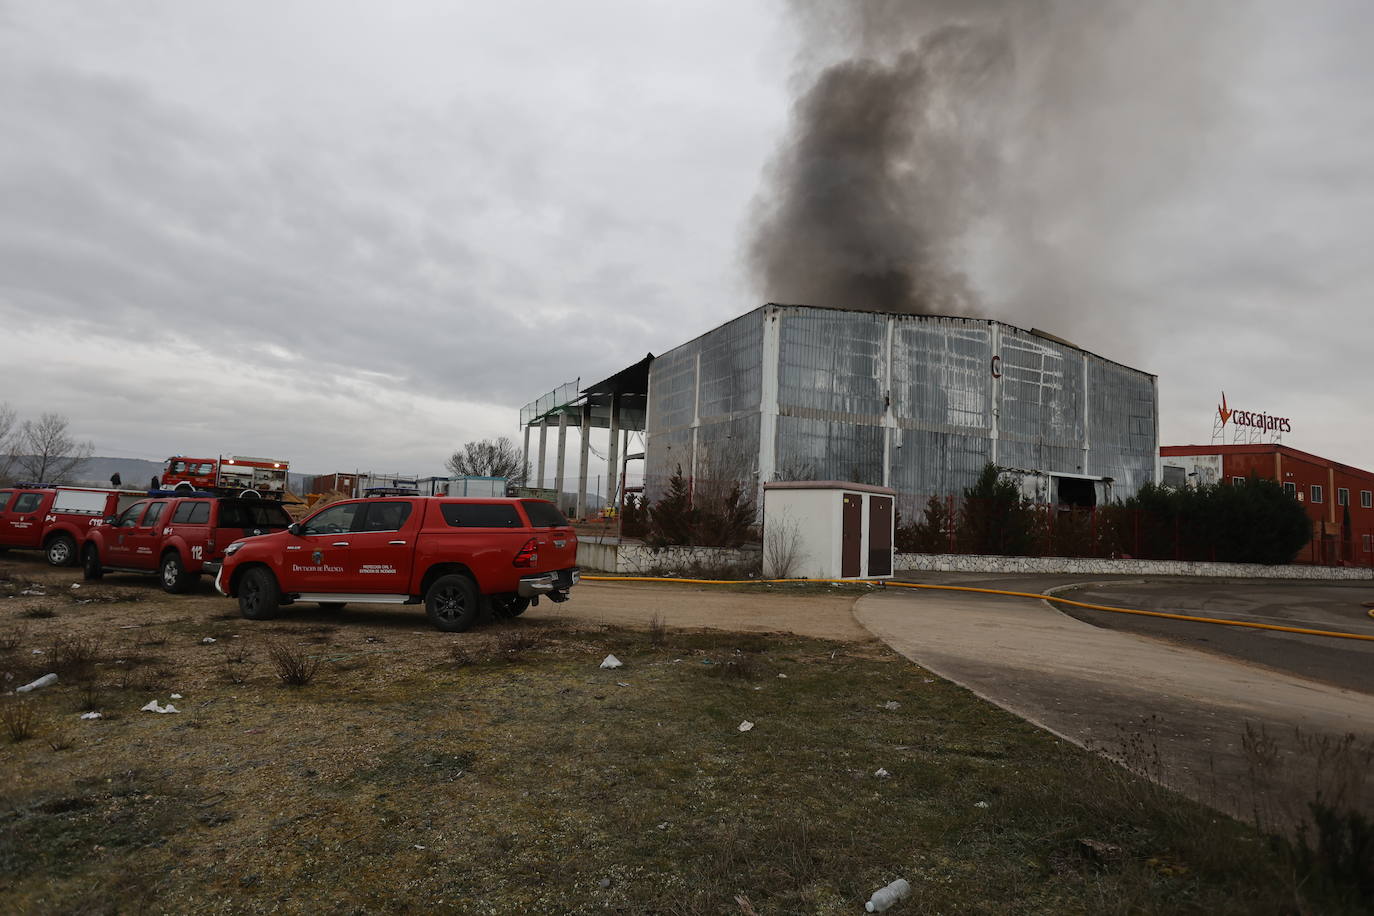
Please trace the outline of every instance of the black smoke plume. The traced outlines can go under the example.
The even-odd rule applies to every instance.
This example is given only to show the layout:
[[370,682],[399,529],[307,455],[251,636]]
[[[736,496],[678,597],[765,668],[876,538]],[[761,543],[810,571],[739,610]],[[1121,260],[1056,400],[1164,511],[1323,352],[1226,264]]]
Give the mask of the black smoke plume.
[[767,300],[908,313],[965,314],[988,312],[1022,323],[1061,326],[1070,319],[1099,317],[1105,303],[1119,300],[1113,263],[1129,227],[1184,175],[1220,108],[1211,59],[1221,15],[1205,9],[1209,4],[1142,4],[1129,0],[863,0],[832,4],[793,2],[803,41],[791,126],[756,200],[748,257],[757,290]]

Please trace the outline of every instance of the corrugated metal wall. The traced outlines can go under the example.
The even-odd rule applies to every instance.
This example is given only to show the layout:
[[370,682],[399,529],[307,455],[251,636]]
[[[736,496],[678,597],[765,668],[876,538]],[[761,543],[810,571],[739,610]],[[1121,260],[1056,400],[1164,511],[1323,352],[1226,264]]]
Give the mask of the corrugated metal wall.
[[955,493],[972,483],[988,460],[1004,467],[1115,478],[1113,495],[1127,497],[1155,474],[1156,398],[1154,377],[1029,332],[984,320],[870,313],[767,305],[656,358],[651,368],[647,474],[651,499],[659,491],[653,484],[681,466],[686,475],[757,474],[763,414],[765,335],[775,323],[777,338],[777,403],[772,478],[833,479],[894,486],[908,506],[930,495]]
[[1092,473],[1115,478],[1113,495],[1120,498],[1132,495],[1146,482],[1153,480],[1158,456],[1157,395],[1154,378],[1120,365],[1098,358],[1090,358],[1088,368],[1089,414]]
[[653,360],[650,370],[646,457],[646,492],[651,500],[661,494],[666,478],[680,468],[685,476],[703,478],[722,476],[747,480],[757,477],[762,367],[761,358],[763,326],[761,314],[757,309]]
[[891,471],[889,485],[908,498],[902,500],[904,513],[910,514],[910,503],[926,495],[951,493],[970,482],[991,458],[990,432],[992,419],[993,379],[989,370],[993,353],[993,326],[985,322],[911,316],[894,316],[892,342],[892,402],[895,425],[891,438]]

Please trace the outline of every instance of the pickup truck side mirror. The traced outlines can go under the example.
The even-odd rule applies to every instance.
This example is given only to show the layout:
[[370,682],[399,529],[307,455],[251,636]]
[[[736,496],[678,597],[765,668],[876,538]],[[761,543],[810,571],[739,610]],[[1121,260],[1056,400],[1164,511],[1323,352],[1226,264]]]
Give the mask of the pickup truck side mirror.
[[116,516],[106,516],[103,520],[103,524],[108,526],[113,525],[116,520]]
[[300,523],[293,523],[287,527],[287,531],[293,535],[298,536],[302,535],[302,529]]

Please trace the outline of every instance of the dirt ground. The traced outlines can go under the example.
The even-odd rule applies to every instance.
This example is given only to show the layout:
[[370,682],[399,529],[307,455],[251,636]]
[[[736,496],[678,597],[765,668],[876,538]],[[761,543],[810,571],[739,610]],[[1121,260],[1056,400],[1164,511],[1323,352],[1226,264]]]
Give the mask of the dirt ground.
[[852,605],[864,592],[849,588],[821,590],[815,593],[771,592],[761,585],[743,601],[739,591],[703,586],[597,582],[584,580],[574,591],[572,600],[561,605],[545,602],[525,613],[531,619],[557,619],[645,627],[657,615],[669,627],[701,627],[742,632],[786,632],[804,636],[850,642],[870,641],[875,638],[854,620]]

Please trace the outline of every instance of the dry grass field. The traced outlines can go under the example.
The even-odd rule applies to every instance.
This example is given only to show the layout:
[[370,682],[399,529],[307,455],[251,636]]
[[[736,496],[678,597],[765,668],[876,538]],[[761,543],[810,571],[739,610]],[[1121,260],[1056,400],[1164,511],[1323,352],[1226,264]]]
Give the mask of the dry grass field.
[[[205,585],[189,596],[165,596],[151,580],[112,575],[99,584],[12,554],[0,558],[0,677],[6,690],[53,671],[59,684],[0,702],[0,911],[20,913],[253,912],[660,913],[858,913],[872,890],[905,876],[916,893],[891,913],[1358,913],[1362,904],[1352,886],[1297,869],[1295,856],[1253,830],[1040,732],[869,641],[659,625],[634,627],[545,615],[453,635],[433,631],[415,608],[291,609],[275,622],[248,622]],[[836,601],[835,594],[797,593],[795,603]],[[141,711],[151,701],[176,706],[175,714]],[[598,667],[613,652],[624,667]]]

